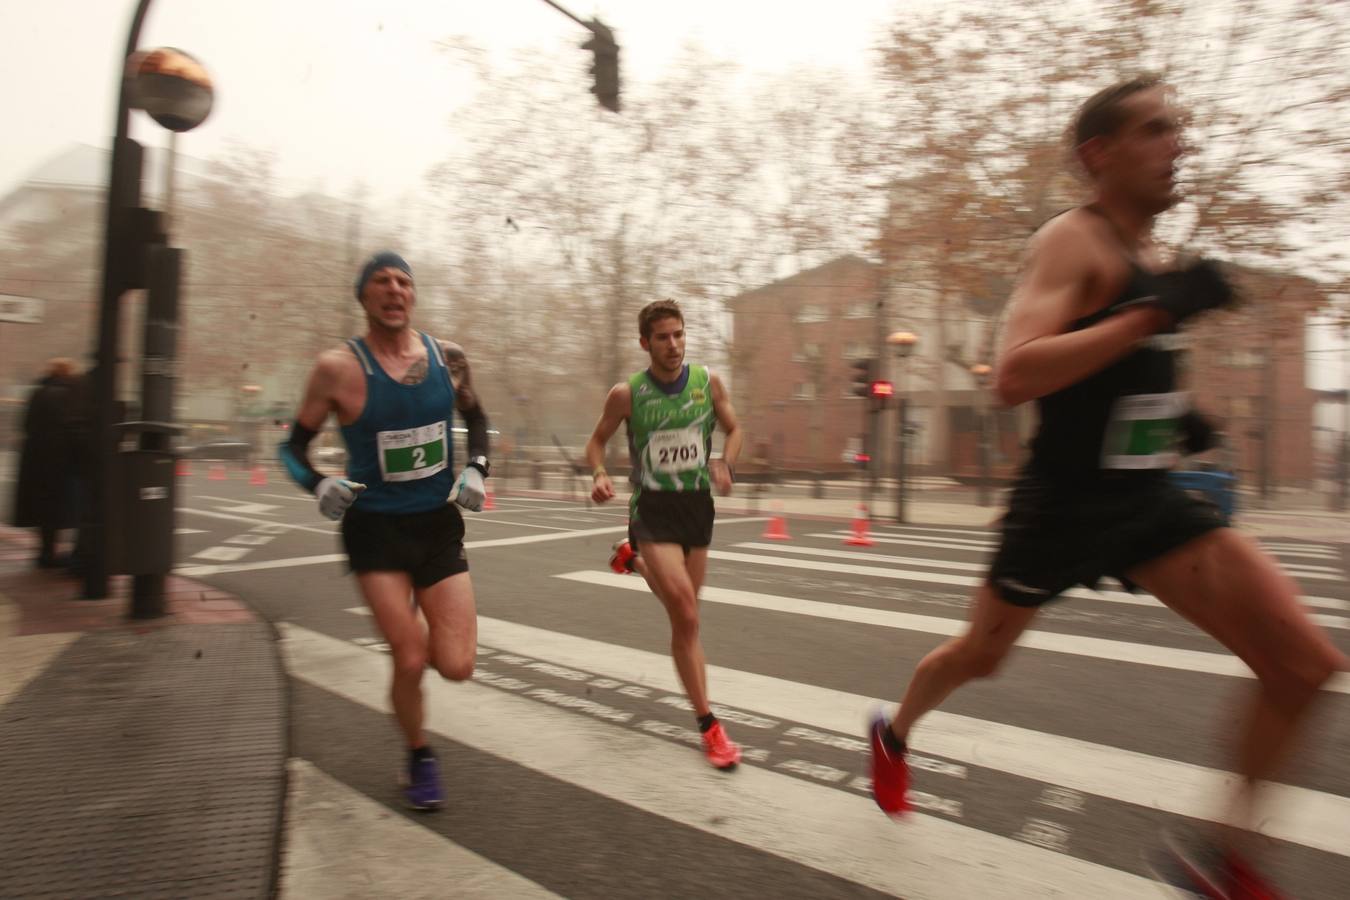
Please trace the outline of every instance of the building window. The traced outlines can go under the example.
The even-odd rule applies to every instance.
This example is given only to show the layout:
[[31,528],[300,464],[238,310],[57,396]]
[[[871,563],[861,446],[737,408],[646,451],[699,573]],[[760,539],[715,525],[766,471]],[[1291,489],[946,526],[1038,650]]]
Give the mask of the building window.
[[867,345],[858,341],[853,341],[846,345],[843,357],[846,361],[852,362],[870,357],[870,351]]
[[871,318],[874,313],[873,302],[866,300],[858,300],[848,304],[844,311],[845,318],[852,319]]
[[806,343],[795,349],[792,358],[793,362],[802,363],[808,361],[820,359],[820,345],[815,343]]
[[799,308],[793,320],[798,324],[809,324],[823,322],[828,320],[828,312],[824,307],[813,304],[808,304]]
[[799,382],[795,385],[793,396],[795,400],[810,401],[815,399],[815,385],[809,382]]
[[1232,368],[1244,369],[1259,368],[1263,362],[1262,353],[1251,349],[1233,349],[1221,354],[1222,364]]

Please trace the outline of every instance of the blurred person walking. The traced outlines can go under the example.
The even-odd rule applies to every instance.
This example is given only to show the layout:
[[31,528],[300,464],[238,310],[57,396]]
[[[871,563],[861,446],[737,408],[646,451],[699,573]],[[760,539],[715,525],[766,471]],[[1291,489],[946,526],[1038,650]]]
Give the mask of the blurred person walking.
[[39,568],[55,568],[63,564],[56,554],[60,531],[79,525],[79,473],[82,450],[83,420],[78,370],[75,362],[67,358],[54,358],[47,363],[45,373],[39,380],[28,401],[23,421],[23,439],[15,485],[12,524],[18,527],[36,527],[39,535],[39,551],[36,561]]

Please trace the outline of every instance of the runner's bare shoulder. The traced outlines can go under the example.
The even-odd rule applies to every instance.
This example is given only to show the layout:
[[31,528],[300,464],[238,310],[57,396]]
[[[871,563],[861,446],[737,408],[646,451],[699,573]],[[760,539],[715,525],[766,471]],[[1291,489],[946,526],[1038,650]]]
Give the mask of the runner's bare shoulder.
[[1031,237],[1024,257],[1022,269],[1010,300],[1005,342],[1005,347],[1014,347],[1030,339],[1062,332],[1072,320],[1082,315],[1100,280],[1103,251],[1095,216],[1079,208],[1056,217],[1048,222]]

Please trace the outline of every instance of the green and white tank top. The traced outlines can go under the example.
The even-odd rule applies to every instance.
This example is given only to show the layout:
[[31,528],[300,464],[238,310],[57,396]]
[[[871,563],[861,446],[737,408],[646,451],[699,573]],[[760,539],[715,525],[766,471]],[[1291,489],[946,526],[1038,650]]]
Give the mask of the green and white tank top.
[[670,384],[661,384],[644,370],[629,377],[632,407],[628,423],[628,441],[632,472],[630,479],[635,488],[656,491],[707,491],[712,486],[708,466],[716,420],[712,402],[709,369],[705,366],[686,365],[680,377]]

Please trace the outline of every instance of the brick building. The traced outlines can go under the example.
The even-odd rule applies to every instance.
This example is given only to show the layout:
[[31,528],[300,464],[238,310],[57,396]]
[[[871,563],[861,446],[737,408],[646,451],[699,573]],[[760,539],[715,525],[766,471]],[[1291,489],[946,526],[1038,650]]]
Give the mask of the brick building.
[[[975,356],[988,352],[991,323],[959,307],[938,330],[929,318],[906,318],[905,310],[930,309],[899,286],[889,291],[879,320],[877,314],[882,290],[879,266],[851,254],[742,294],[729,301],[735,335],[731,355],[733,396],[748,436],[747,452],[785,470],[846,470],[851,452],[861,448],[867,402],[853,395],[854,360],[881,357],[884,377],[892,379],[910,404],[909,422],[916,427],[907,456],[916,469],[970,480],[979,474],[979,432],[982,420],[989,423],[992,475],[1005,479],[1019,464],[1035,422],[1030,404],[1015,411],[1002,409],[968,371]],[[1224,458],[1247,486],[1259,486],[1264,470],[1271,485],[1306,485],[1315,477],[1312,441],[1315,394],[1305,381],[1306,319],[1327,301],[1317,282],[1277,272],[1243,269],[1238,277],[1244,299],[1239,309],[1208,317],[1190,329],[1183,381],[1200,409],[1215,419],[1231,445]],[[898,420],[893,408],[881,414],[879,447],[868,447],[886,474],[894,466]],[[900,328],[920,334],[914,354],[902,363],[882,346],[883,336]]]

